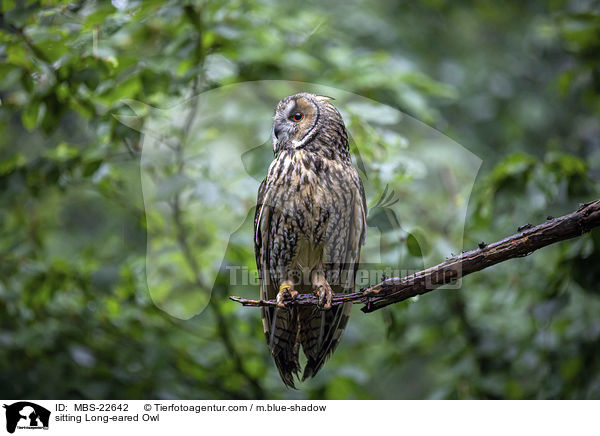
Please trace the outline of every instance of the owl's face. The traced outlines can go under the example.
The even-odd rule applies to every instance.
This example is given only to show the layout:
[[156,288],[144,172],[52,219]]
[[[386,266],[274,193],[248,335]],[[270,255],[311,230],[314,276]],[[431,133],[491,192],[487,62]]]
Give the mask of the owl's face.
[[286,147],[301,148],[317,135],[322,128],[327,117],[331,116],[332,111],[337,112],[333,106],[327,102],[333,98],[307,93],[301,93],[284,98],[280,101],[276,109],[273,126],[272,135],[275,149]]

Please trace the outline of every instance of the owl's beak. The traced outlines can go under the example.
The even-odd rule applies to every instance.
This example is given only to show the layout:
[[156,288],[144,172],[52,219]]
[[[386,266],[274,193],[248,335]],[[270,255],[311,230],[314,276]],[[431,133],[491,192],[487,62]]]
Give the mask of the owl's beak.
[[275,123],[273,127],[273,132],[276,139],[279,140],[281,135],[283,131],[284,130],[282,125],[278,123]]
[[289,140],[293,132],[290,128],[291,127],[293,128],[293,126],[290,126],[284,121],[279,120],[275,120],[273,127],[273,131],[274,141],[281,144]]

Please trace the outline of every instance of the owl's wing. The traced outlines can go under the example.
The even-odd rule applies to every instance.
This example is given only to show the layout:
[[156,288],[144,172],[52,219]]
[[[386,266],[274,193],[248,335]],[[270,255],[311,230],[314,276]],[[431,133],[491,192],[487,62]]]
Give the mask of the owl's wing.
[[[299,315],[302,325],[301,330],[302,334],[301,341],[308,360],[303,375],[303,380],[316,374],[338,345],[348,321],[352,304],[346,303],[325,311],[321,311],[313,307],[298,309],[301,311]],[[341,248],[338,259],[326,259],[327,265],[332,268],[339,268],[338,276],[340,280],[345,280],[345,284],[338,286],[332,286],[333,291],[346,293],[354,291],[356,272],[358,268],[361,248],[365,241],[367,207],[364,188],[357,171],[352,168],[350,172],[353,185],[351,191],[349,222],[346,228],[345,243]]]
[[[285,310],[279,310],[273,307],[261,307],[261,316],[266,340],[282,379],[287,386],[295,388],[293,376],[301,370],[298,359],[299,351],[299,344],[297,340],[298,330],[298,313],[295,307]],[[254,224],[255,242],[255,254],[260,284],[260,299],[276,299],[280,284],[273,280],[269,272],[270,259],[269,246],[269,236],[278,233],[272,229],[276,224],[273,219],[273,209],[268,198],[268,187],[265,178],[259,188]]]
[[254,247],[255,255],[259,278],[262,278],[262,272],[263,264],[262,259],[265,257],[263,251],[267,249],[267,246],[263,246],[263,234],[259,231],[260,227],[260,222],[262,218],[266,187],[266,179],[264,179],[259,186],[254,221]]

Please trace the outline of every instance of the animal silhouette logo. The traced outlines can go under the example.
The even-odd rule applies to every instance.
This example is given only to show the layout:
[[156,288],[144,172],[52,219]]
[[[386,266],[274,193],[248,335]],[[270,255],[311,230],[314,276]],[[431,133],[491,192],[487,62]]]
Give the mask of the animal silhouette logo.
[[333,97],[346,123],[353,157],[364,185],[369,211],[366,243],[361,250],[361,271],[357,279],[357,287],[367,287],[381,280],[381,272],[390,277],[406,276],[426,266],[440,263],[451,253],[461,252],[468,200],[482,160],[443,134],[394,108],[339,89],[305,83],[267,80],[235,84],[212,89],[166,108],[155,108],[138,101],[123,100],[123,111],[114,118],[140,133],[140,141],[131,149],[140,151],[139,174],[146,218],[147,240],[145,274],[149,293],[155,305],[176,318],[189,319],[201,313],[210,302],[212,289],[229,278],[228,286],[243,285],[247,265],[240,263],[239,251],[226,258],[227,247],[251,244],[249,224],[260,183],[265,176],[273,155],[271,132],[273,109],[282,96],[305,92]]
[[21,401],[8,405],[4,405],[6,417],[6,428],[9,433],[14,433],[17,428],[22,429],[48,429],[50,415],[50,411],[43,407],[31,402]]

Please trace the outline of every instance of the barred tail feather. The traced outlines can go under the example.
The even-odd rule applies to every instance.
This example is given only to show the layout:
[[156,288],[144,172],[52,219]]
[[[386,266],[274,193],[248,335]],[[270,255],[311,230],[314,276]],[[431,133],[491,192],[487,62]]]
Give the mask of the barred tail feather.
[[270,308],[261,308],[262,314],[265,337],[276,364],[278,370],[283,381],[288,387],[295,388],[294,379],[294,375],[297,376],[300,370],[299,357],[299,344],[297,338],[298,334],[297,311],[294,309],[290,310],[268,307]]
[[303,373],[302,380],[315,376],[327,359],[333,352],[337,346],[340,340],[348,321],[351,309],[351,303],[346,303],[335,307],[326,311],[321,311],[315,308],[303,309],[307,312],[299,316],[302,321],[300,328],[300,340],[305,354],[307,358],[307,362]]

